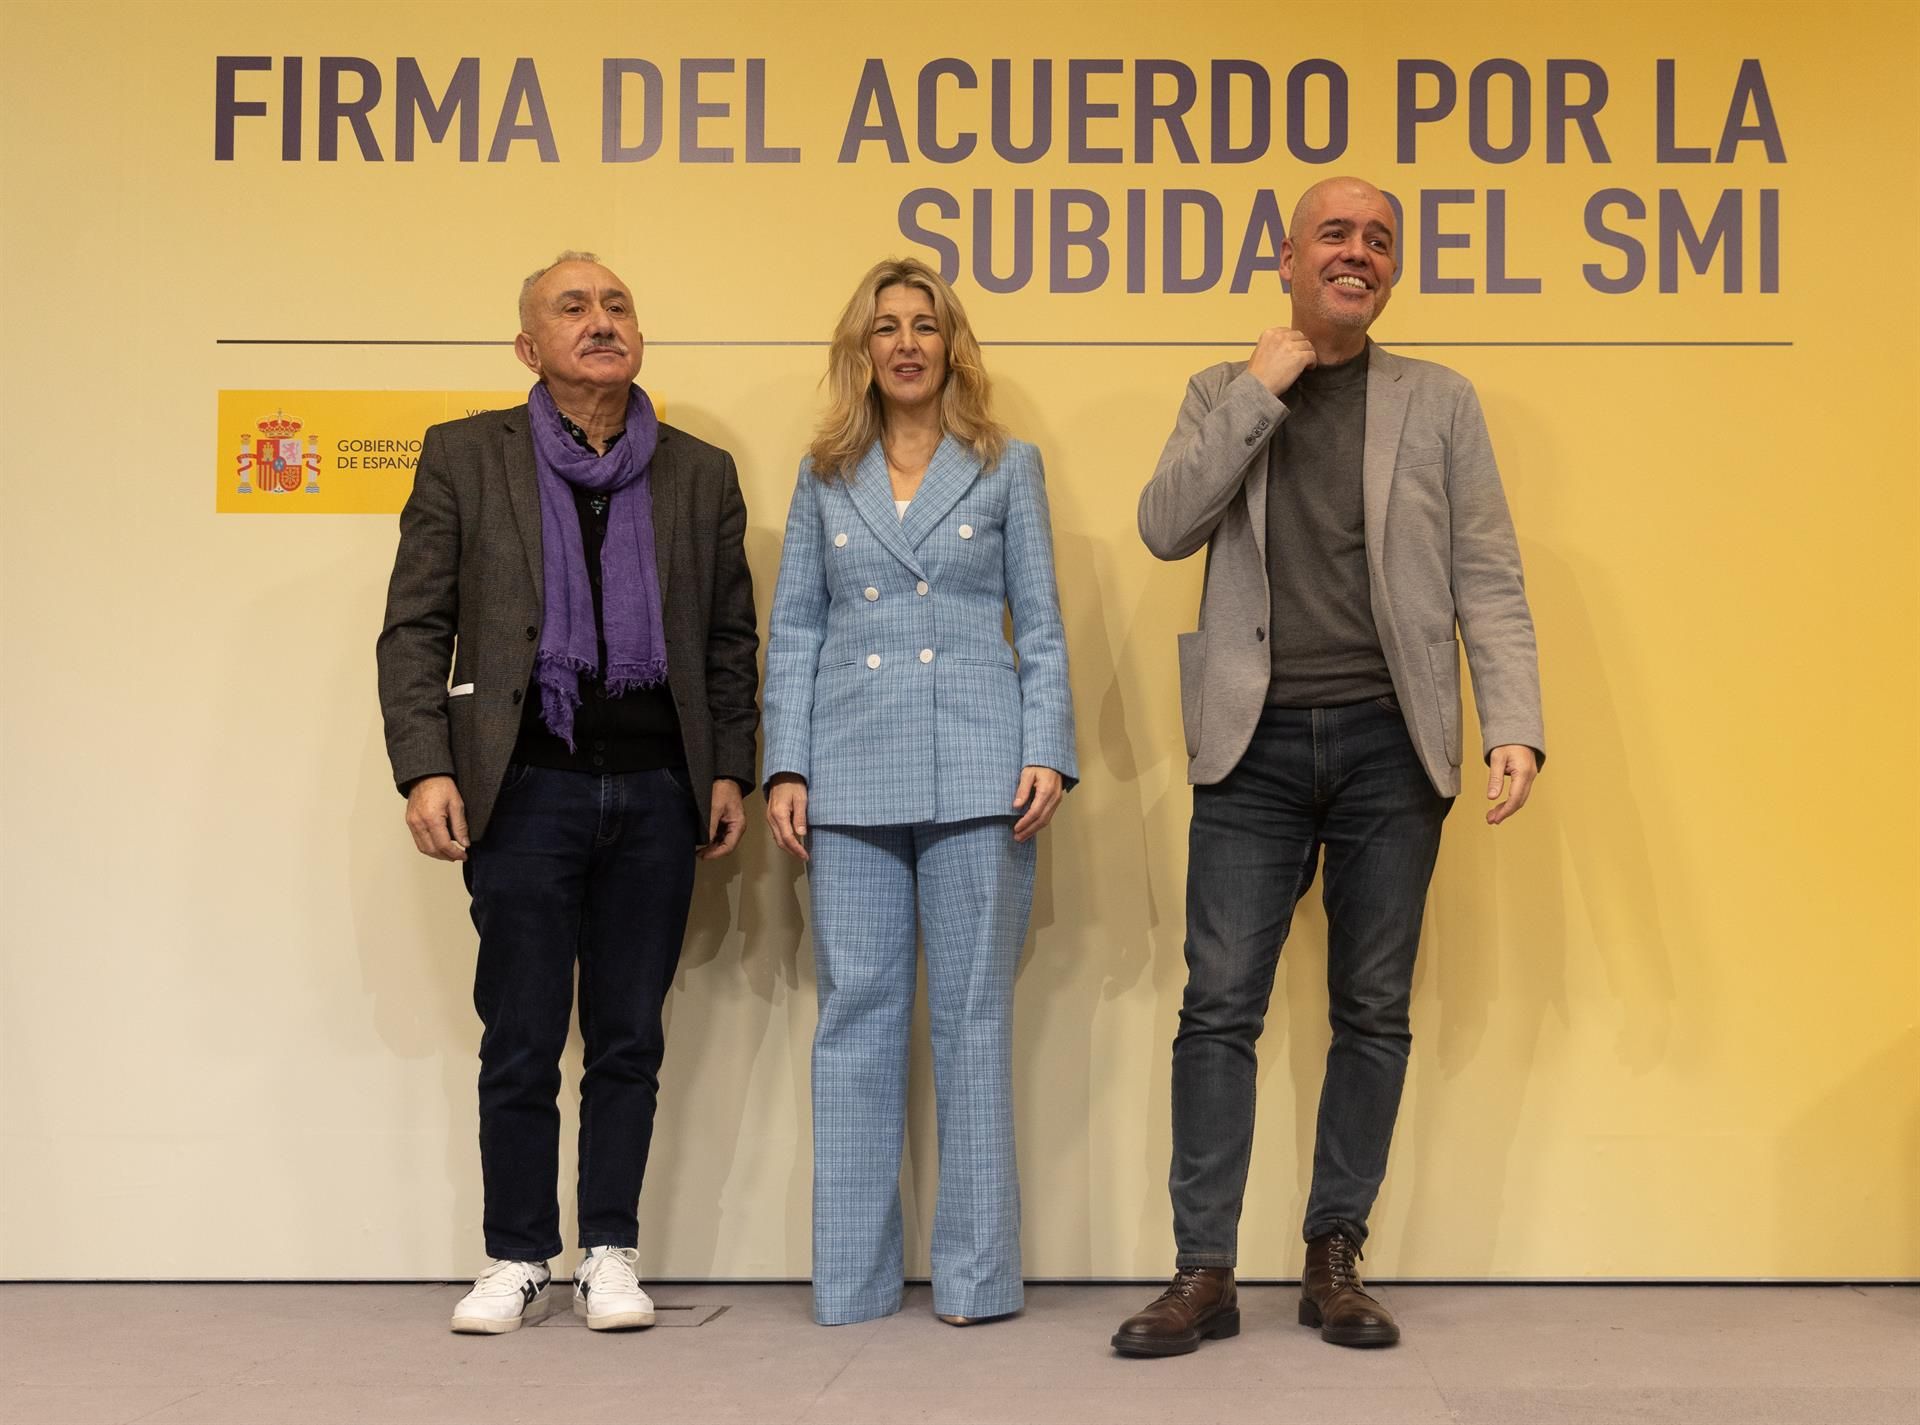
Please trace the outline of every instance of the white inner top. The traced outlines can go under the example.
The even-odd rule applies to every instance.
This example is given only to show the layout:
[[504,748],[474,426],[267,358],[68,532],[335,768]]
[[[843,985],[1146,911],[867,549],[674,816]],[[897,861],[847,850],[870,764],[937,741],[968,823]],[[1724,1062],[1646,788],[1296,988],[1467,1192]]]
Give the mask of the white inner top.
[[894,501],[898,518],[904,521],[904,516],[910,503],[910,500],[903,500],[897,499]]

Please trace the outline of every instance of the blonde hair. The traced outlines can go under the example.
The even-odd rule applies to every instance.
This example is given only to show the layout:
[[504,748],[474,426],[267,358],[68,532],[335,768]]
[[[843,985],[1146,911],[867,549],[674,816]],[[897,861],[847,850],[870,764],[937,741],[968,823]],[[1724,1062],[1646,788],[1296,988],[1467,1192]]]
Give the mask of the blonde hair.
[[829,401],[809,451],[815,476],[827,484],[849,478],[864,455],[884,432],[884,412],[872,365],[869,342],[880,292],[902,284],[923,291],[932,303],[935,321],[945,345],[947,376],[940,396],[942,428],[967,446],[984,468],[993,468],[1004,451],[1008,434],[991,418],[990,385],[978,344],[956,295],[939,274],[915,258],[880,261],[862,279],[835,325],[824,382]]

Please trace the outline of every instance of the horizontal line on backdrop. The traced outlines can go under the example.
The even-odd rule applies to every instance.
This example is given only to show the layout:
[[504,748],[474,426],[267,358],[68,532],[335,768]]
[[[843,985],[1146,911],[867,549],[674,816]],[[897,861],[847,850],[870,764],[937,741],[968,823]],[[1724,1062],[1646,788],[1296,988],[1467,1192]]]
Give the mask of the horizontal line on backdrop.
[[[1535,340],[1489,341],[1457,340],[1379,342],[1387,348],[1786,348],[1795,345],[1792,340]],[[513,342],[496,340],[422,339],[266,338],[218,338],[214,344],[245,346],[479,347],[509,347]],[[1179,348],[1246,349],[1254,343],[1242,338],[1222,341],[1188,340],[1124,340],[1102,341],[1047,340],[982,340],[981,346],[1027,348]],[[825,348],[830,343],[824,340],[649,340],[648,346],[676,348],[731,347],[770,348],[795,347]]]

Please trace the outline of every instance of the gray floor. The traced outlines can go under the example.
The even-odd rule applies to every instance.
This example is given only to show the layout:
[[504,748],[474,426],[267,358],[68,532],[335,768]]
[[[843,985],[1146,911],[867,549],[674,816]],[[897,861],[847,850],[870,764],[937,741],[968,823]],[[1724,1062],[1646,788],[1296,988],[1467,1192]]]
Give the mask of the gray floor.
[[1695,1425],[1913,1425],[1920,1420],[1920,1288],[1401,1287],[1382,1290],[1400,1313],[1407,1338],[1396,1350],[1361,1352],[1329,1347],[1294,1322],[1294,1293],[1276,1286],[1243,1290],[1244,1334],[1178,1360],[1118,1359],[1105,1344],[1118,1320],[1152,1294],[1140,1287],[1034,1286],[1019,1319],[959,1330],[934,1320],[926,1287],[913,1288],[899,1316],[830,1330],[811,1325],[804,1286],[657,1287],[661,1305],[726,1307],[701,1326],[590,1334],[562,1307],[543,1325],[499,1338],[454,1337],[445,1326],[461,1287],[236,1285],[19,1285],[0,1287],[0,1418],[10,1425],[178,1425],[182,1422],[433,1422],[610,1421],[636,1425],[717,1421],[1072,1425],[1429,1422],[1546,1425],[1671,1421]]

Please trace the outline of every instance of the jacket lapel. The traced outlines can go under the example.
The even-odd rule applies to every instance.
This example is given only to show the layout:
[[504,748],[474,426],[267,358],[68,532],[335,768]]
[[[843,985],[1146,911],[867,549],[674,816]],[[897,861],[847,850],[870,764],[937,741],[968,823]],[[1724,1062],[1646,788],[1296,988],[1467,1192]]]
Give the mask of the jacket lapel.
[[980,464],[970,450],[951,434],[945,435],[931,458],[921,484],[908,506],[901,530],[908,545],[916,550],[954,507],[980,474]]
[[1383,568],[1387,509],[1401,434],[1407,412],[1409,391],[1403,379],[1406,370],[1400,359],[1375,346],[1371,352],[1367,384],[1366,421],[1363,461],[1363,501],[1365,540],[1370,566],[1376,570]]
[[654,552],[663,610],[666,606],[669,585],[671,554],[674,547],[680,488],[677,441],[669,428],[662,424],[648,474],[652,508],[651,513],[655,548]]
[[503,413],[502,426],[505,433],[505,460],[509,502],[527,561],[527,568],[536,599],[541,598],[544,592],[541,506],[528,407],[524,405]]
[[[882,444],[877,441],[869,449],[850,478],[842,481],[857,511],[884,548],[919,577],[924,578],[925,572],[904,533],[902,522],[894,507],[891,486]],[[913,507],[909,505],[909,520]]]

